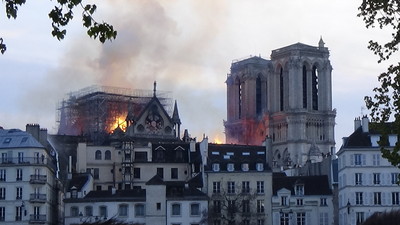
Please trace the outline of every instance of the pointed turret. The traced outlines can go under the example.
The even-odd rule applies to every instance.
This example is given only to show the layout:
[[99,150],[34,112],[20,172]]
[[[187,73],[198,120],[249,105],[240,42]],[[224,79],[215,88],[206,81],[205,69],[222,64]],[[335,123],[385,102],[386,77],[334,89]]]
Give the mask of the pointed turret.
[[172,121],[175,125],[176,138],[177,137],[179,140],[180,136],[180,128],[181,122],[178,111],[177,103],[176,99],[175,101],[174,108],[172,117]]
[[322,38],[322,36],[321,36],[318,44],[319,48],[324,48],[325,43],[324,42]]

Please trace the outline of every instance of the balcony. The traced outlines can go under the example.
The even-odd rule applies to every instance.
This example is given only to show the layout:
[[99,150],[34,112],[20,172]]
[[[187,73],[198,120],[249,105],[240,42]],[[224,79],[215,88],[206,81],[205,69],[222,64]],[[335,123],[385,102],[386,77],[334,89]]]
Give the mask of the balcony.
[[46,222],[46,215],[36,214],[30,214],[29,223],[30,224],[45,224]]
[[32,203],[45,203],[47,199],[46,196],[46,194],[45,194],[33,193],[35,194],[30,194],[30,197],[29,202]]
[[33,184],[46,184],[47,180],[47,175],[31,175],[30,178],[30,183]]

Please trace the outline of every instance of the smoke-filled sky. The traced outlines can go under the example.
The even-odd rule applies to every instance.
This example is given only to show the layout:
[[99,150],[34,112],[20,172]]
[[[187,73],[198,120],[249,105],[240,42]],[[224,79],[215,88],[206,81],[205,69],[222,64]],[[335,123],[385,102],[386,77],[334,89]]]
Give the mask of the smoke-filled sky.
[[67,28],[67,37],[61,42],[51,36],[51,23],[47,15],[55,1],[29,1],[20,9],[17,20],[6,20],[3,1],[0,16],[0,33],[9,48],[4,55],[0,55],[0,127],[24,129],[27,123],[37,123],[56,134],[56,105],[69,92],[93,85],[117,86],[136,89],[153,89],[153,81],[157,81],[157,90],[171,91],[173,99],[177,99],[183,129],[188,129],[191,136],[201,140],[203,135],[209,136],[211,141],[224,140],[223,121],[226,117],[226,87],[225,82],[232,60],[258,55],[268,59],[272,50],[299,42],[317,47],[321,35],[331,53],[330,58],[333,69],[333,107],[337,109],[335,134],[338,148],[341,144],[341,137],[352,134],[354,118],[368,113],[364,106],[363,96],[372,94],[371,89],[377,85],[376,76],[385,69],[385,65],[377,65],[377,58],[366,48],[369,39],[384,40],[389,34],[379,30],[367,30],[361,18],[357,18],[357,8],[361,1],[335,0],[188,0],[110,0],[94,2],[98,5],[96,20],[110,22],[118,31],[117,40],[103,45],[87,36],[81,22],[80,11],[75,11],[75,19]]

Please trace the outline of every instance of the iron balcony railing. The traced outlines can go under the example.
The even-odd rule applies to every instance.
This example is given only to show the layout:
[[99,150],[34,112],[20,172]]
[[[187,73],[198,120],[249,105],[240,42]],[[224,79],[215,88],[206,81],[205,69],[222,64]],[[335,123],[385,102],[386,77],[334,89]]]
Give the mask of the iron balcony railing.
[[32,193],[34,194],[30,194],[30,199],[28,200],[32,203],[42,203],[46,202],[47,198],[46,194]]
[[46,215],[40,214],[30,214],[29,223],[32,224],[42,224],[46,223]]
[[33,184],[45,184],[47,181],[47,175],[41,175],[33,174],[35,175],[31,175],[30,178],[30,183]]

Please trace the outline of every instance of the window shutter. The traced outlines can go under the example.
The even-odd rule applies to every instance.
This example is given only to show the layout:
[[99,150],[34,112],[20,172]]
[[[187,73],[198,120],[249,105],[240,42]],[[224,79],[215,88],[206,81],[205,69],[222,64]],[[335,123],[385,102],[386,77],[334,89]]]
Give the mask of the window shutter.
[[364,154],[361,155],[362,161],[362,165],[366,165],[366,155]]
[[351,154],[350,157],[350,165],[352,165],[353,167],[354,163],[354,154]]

